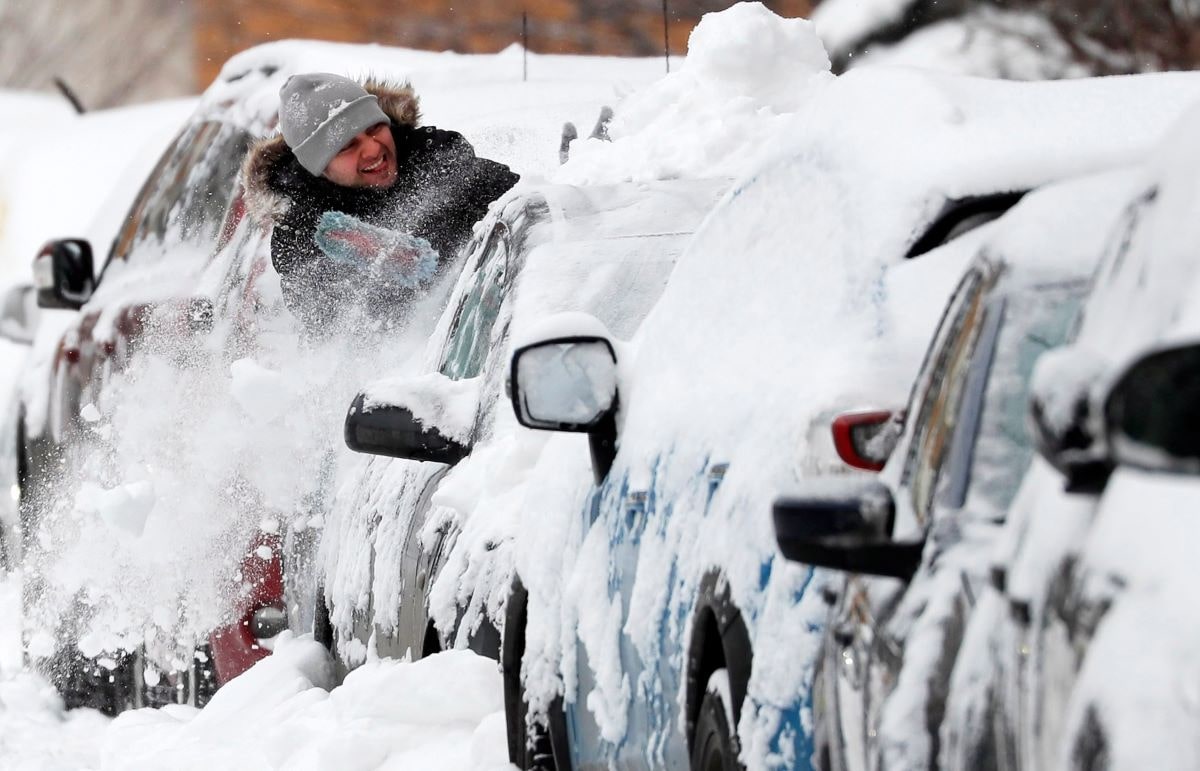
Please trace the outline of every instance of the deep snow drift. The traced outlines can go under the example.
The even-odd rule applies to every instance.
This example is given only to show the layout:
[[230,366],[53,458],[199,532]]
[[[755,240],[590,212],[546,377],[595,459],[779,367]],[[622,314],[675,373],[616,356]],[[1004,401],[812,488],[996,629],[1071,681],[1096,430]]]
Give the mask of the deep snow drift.
[[[501,684],[496,663],[468,652],[452,651],[417,662],[369,661],[337,687],[333,687],[328,653],[310,639],[296,639],[287,633],[278,641],[275,654],[220,691],[204,710],[182,707],[135,710],[113,721],[92,710],[65,711],[57,694],[42,678],[21,670],[20,640],[14,624],[0,626],[0,769],[47,771],[179,769],[213,770],[233,767],[256,769],[438,769],[442,771],[497,771],[508,768]],[[11,620],[19,613],[19,584],[16,576],[0,582],[0,616]]]

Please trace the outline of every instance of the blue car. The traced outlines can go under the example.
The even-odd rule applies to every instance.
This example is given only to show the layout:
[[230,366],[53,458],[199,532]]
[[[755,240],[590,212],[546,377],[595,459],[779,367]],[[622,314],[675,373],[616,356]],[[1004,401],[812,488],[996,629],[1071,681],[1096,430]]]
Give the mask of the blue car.
[[[781,558],[768,514],[775,493],[812,474],[849,471],[829,433],[830,419],[845,411],[878,416],[902,406],[946,301],[992,222],[1030,190],[1113,159],[1104,132],[1070,130],[1070,141],[1049,137],[1081,117],[1070,94],[1133,86],[1132,82],[1041,85],[999,84],[911,73],[865,72],[838,79],[795,127],[795,143],[733,189],[693,238],[662,298],[631,341],[618,340],[596,320],[577,314],[549,318],[515,336],[510,389],[518,422],[553,433],[526,478],[517,531],[510,537],[515,578],[508,602],[502,653],[511,756],[521,768],[666,769],[808,768],[815,760],[813,681],[828,613],[822,590],[835,584],[831,575]],[[1049,115],[1048,132],[1032,133],[1005,124],[1031,112]],[[870,421],[836,421],[848,434],[878,431]],[[878,468],[885,451],[849,465]]]

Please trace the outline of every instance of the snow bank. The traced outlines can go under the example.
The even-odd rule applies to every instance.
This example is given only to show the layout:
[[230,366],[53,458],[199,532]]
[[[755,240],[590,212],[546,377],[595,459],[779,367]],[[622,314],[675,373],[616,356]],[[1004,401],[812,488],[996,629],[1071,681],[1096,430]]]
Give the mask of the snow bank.
[[[440,654],[415,663],[376,661],[366,664],[334,689],[331,662],[324,648],[309,638],[283,633],[274,653],[218,693],[205,709],[173,707],[130,711],[113,721],[92,710],[65,711],[54,689],[37,675],[21,672],[18,629],[7,625],[0,636],[0,768],[45,771],[76,771],[82,767],[110,771],[156,768],[203,769],[230,768],[311,769],[436,769],[448,771],[498,771],[508,766],[501,678],[494,661],[463,651]],[[20,580],[0,580],[0,607],[10,618],[19,611]]]
[[758,2],[736,4],[724,11],[704,15],[689,39],[688,56],[682,68],[620,102],[610,129],[611,143],[592,138],[574,143],[571,160],[554,176],[556,181],[578,184],[590,184],[697,176],[702,177],[736,176],[764,149],[772,146],[785,125],[783,117],[796,111],[815,88],[831,79],[827,55],[808,20],[781,18]]
[[324,649],[309,639],[293,639],[285,632],[273,655],[221,690],[203,711],[180,707],[124,713],[106,730],[101,756],[103,769],[186,768],[351,769],[508,769],[501,679],[494,662],[466,651],[448,652],[413,663],[386,661],[370,662],[349,675],[341,686],[329,692],[331,665]]

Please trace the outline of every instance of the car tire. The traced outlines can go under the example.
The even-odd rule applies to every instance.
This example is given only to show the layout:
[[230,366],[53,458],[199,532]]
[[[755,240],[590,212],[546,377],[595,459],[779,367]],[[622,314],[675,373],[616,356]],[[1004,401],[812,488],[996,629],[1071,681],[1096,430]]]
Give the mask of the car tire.
[[523,688],[517,716],[517,726],[516,747],[510,747],[511,760],[521,771],[559,771],[554,754],[549,728],[542,721],[528,722],[529,706],[524,697]]
[[520,675],[524,653],[528,595],[519,578],[515,578],[510,590],[504,623],[504,631],[500,654],[503,676],[508,748],[510,761],[523,771],[570,771],[569,750],[563,701],[561,695],[553,699],[544,720],[529,722],[529,705]]
[[314,640],[324,646],[331,655],[336,655],[335,637],[332,625],[330,610],[326,601],[324,587],[318,586],[316,592],[312,631]]
[[743,767],[738,759],[739,745],[731,723],[733,711],[728,694],[728,689],[712,687],[712,683],[722,675],[727,676],[727,670],[716,670],[710,678],[710,684],[701,703],[697,719],[691,755],[690,771],[741,771]]

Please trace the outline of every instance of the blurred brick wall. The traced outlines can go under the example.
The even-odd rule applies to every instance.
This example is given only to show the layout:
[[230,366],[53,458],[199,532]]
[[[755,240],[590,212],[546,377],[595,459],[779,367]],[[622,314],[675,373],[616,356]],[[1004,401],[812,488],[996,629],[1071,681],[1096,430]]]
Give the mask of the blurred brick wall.
[[[522,10],[529,14],[529,49],[543,53],[593,53],[611,55],[657,55],[663,51],[662,0],[375,0],[193,0],[196,25],[197,79],[202,87],[212,81],[228,57],[255,44],[286,38],[308,38],[347,42],[370,42],[423,49],[468,52],[495,52],[521,39]],[[688,35],[703,13],[728,8],[732,0],[668,0],[669,36],[672,55],[685,53]],[[766,0],[765,5],[784,17],[808,16],[813,4],[808,0]]]

